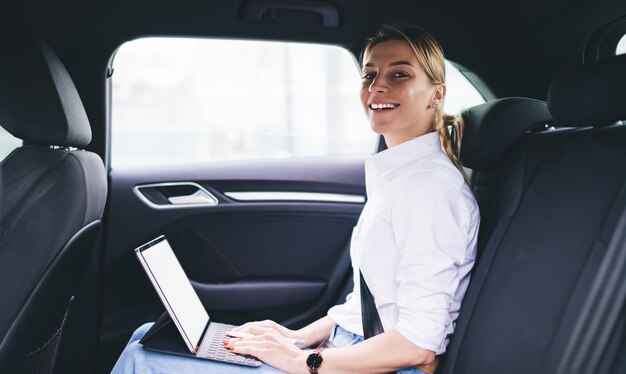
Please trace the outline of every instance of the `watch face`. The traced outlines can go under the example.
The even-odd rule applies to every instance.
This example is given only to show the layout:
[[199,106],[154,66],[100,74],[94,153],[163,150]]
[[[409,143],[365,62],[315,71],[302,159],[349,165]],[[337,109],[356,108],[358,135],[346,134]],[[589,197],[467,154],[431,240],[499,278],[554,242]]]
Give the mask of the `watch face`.
[[323,360],[322,357],[319,352],[312,352],[308,357],[306,362],[307,366],[311,369],[318,369],[321,365]]

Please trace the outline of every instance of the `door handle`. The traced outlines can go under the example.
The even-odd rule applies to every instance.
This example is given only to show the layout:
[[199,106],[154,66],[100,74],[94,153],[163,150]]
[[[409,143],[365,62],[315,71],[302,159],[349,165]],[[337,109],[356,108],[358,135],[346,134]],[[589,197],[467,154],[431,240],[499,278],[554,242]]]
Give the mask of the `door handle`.
[[213,196],[206,191],[200,189],[195,192],[189,195],[175,196],[168,197],[169,202],[174,205],[197,204],[215,205],[217,202],[214,196]]
[[163,183],[140,185],[134,188],[136,195],[147,205],[153,208],[161,209],[200,206],[212,206],[218,204],[218,199],[212,194],[199,184],[192,182],[169,182]]

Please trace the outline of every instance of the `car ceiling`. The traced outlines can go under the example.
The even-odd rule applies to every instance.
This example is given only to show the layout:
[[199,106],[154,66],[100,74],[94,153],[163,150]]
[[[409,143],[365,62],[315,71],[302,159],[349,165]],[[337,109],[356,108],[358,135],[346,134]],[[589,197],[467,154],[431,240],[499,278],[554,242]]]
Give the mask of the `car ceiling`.
[[581,63],[586,40],[591,33],[604,24],[626,14],[626,0],[535,0],[513,1],[494,0],[400,1],[335,0],[323,2],[336,4],[340,13],[340,23],[338,28],[321,27],[318,18],[299,12],[285,12],[267,22],[246,22],[241,19],[241,8],[248,1],[220,0],[187,0],[167,1],[145,0],[59,0],[53,1],[35,0],[20,2],[0,4],[0,30],[2,34],[33,33],[41,36],[62,52],[66,49],[71,54],[93,54],[95,50],[108,56],[123,42],[139,37],[153,35],[181,35],[293,40],[340,44],[358,52],[365,37],[371,34],[378,24],[388,21],[408,22],[420,25],[435,36],[443,45],[449,59],[462,65],[480,76],[498,97],[509,96],[524,96],[545,99],[548,84],[554,73],[563,67]]

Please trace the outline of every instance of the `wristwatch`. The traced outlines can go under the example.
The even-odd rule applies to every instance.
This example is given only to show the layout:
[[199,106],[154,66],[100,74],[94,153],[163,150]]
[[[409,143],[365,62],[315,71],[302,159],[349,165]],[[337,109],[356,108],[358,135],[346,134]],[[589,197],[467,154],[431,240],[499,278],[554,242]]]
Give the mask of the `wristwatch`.
[[325,347],[325,341],[312,351],[312,353],[310,353],[306,361],[306,364],[311,374],[317,374],[318,370],[321,366],[323,362],[323,358],[322,358],[321,354]]

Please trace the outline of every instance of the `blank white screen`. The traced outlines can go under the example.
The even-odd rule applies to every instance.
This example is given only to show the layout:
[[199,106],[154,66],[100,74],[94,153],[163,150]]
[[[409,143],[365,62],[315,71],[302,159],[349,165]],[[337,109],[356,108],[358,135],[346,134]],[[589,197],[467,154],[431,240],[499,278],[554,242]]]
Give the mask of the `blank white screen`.
[[157,244],[141,252],[153,276],[166,299],[162,302],[167,302],[174,313],[177,320],[187,338],[194,347],[199,343],[200,338],[209,319],[208,315],[202,304],[170,246],[166,239]]

